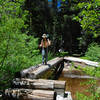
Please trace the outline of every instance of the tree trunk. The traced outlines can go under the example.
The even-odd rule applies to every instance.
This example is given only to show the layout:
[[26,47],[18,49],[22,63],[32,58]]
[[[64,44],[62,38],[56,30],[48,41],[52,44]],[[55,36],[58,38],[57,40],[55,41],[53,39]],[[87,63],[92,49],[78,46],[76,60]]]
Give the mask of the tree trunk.
[[52,90],[57,89],[61,89],[65,90],[65,88],[66,82],[64,81],[52,80],[38,79],[30,79],[20,78],[22,79],[17,78],[13,80],[12,84],[15,89],[15,87],[18,88],[22,88],[35,89],[43,89],[41,90],[45,89],[43,90],[47,89],[48,91],[48,89]]
[[97,67],[99,66],[99,63],[97,62],[86,60],[74,57],[67,57],[63,58],[67,61],[70,61],[80,63],[80,65],[83,64],[81,65],[85,65]]
[[56,99],[56,95],[54,91],[44,90],[38,90],[24,89],[7,89],[6,88],[5,93],[3,97],[3,100],[56,100],[55,97]]

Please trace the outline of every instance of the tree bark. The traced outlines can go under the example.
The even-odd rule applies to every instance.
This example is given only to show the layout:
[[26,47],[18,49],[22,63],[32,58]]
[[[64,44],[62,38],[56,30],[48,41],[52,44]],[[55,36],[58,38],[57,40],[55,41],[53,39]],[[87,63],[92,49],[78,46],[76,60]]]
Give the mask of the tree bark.
[[13,80],[12,84],[14,88],[22,88],[35,89],[40,89],[44,90],[42,89],[46,90],[44,89],[48,90],[48,89],[52,90],[57,89],[61,89],[65,90],[65,88],[66,82],[64,81],[52,80],[38,79],[30,79],[20,78],[22,79],[17,78]]
[[90,66],[98,67],[99,65],[99,63],[97,62],[86,60],[74,57],[65,57],[64,59],[67,61],[77,62],[83,64]]
[[56,100],[55,97],[56,99],[56,95],[54,91],[44,90],[38,90],[24,89],[7,89],[6,88],[5,93],[3,97],[3,100]]

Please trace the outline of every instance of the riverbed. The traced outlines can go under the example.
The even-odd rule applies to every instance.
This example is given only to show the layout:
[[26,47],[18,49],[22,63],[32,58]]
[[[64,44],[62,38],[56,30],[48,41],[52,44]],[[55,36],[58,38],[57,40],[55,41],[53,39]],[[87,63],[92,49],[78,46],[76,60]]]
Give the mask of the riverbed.
[[[66,86],[65,90],[68,91],[72,92],[71,93],[71,97],[72,95],[73,100],[77,100],[77,96],[75,95],[79,92],[80,93],[86,94],[85,95],[89,96],[90,94],[90,93],[85,91],[89,88],[90,88],[90,85],[86,85],[86,81],[87,83],[90,79],[87,77],[86,76],[84,73],[79,70],[75,69],[73,69],[69,70],[71,69],[65,66],[58,80],[61,80],[66,81]],[[100,87],[100,80],[98,80],[97,82],[97,86],[99,84]],[[86,78],[84,78],[85,75]]]
[[[73,99],[74,100],[76,99],[76,93],[78,92],[85,93],[85,90],[90,86],[84,85],[81,84],[84,83],[88,81],[88,79],[84,79],[74,78],[63,77],[62,74],[59,78],[59,80],[63,80],[66,81],[66,89],[64,90],[72,92],[71,93],[71,95]],[[86,94],[88,94],[87,92]]]

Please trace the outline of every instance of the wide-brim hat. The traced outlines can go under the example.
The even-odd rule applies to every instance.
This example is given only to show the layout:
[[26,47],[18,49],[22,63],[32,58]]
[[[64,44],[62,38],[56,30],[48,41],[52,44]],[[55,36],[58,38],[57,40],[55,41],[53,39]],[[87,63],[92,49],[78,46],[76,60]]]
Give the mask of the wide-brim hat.
[[48,35],[44,34],[43,33],[42,38],[47,38],[47,36]]

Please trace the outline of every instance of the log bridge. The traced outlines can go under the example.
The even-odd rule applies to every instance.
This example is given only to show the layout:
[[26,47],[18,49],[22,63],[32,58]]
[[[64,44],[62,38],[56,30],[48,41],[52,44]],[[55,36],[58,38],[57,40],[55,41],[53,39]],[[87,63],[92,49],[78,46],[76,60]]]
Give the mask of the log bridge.
[[[80,60],[79,58],[69,57],[64,57],[66,58],[61,57],[57,57],[52,60],[48,61],[48,64],[46,65],[38,64],[40,65],[30,67],[30,68],[22,70],[22,71],[17,73],[17,77],[14,79],[13,79],[12,83],[12,87],[10,89],[6,89],[4,92],[3,97],[2,95],[3,99],[4,100],[57,100],[57,95],[60,95],[64,97],[66,83],[65,81],[51,80],[43,79],[39,79],[40,76],[47,71],[54,67],[55,67],[55,71],[54,71],[57,76],[57,73],[61,73],[64,67],[64,62],[67,61],[67,62],[72,61],[80,63],[85,63],[83,64],[98,67],[98,63],[94,62],[90,62],[85,60]],[[65,100],[64,98],[63,100]]]
[[66,82],[65,81],[51,80],[43,79],[39,79],[40,76],[42,76],[42,74],[51,69],[54,67],[55,67],[55,74],[60,73],[62,70],[64,66],[64,61],[62,57],[61,58],[57,57],[52,60],[48,61],[48,64],[46,65],[40,64],[36,66],[33,66],[27,69],[22,70],[21,72],[16,73],[16,77],[17,78],[13,79],[12,84],[10,89],[6,89],[2,97],[3,97],[3,100],[56,100],[57,95],[61,95],[64,96]]

